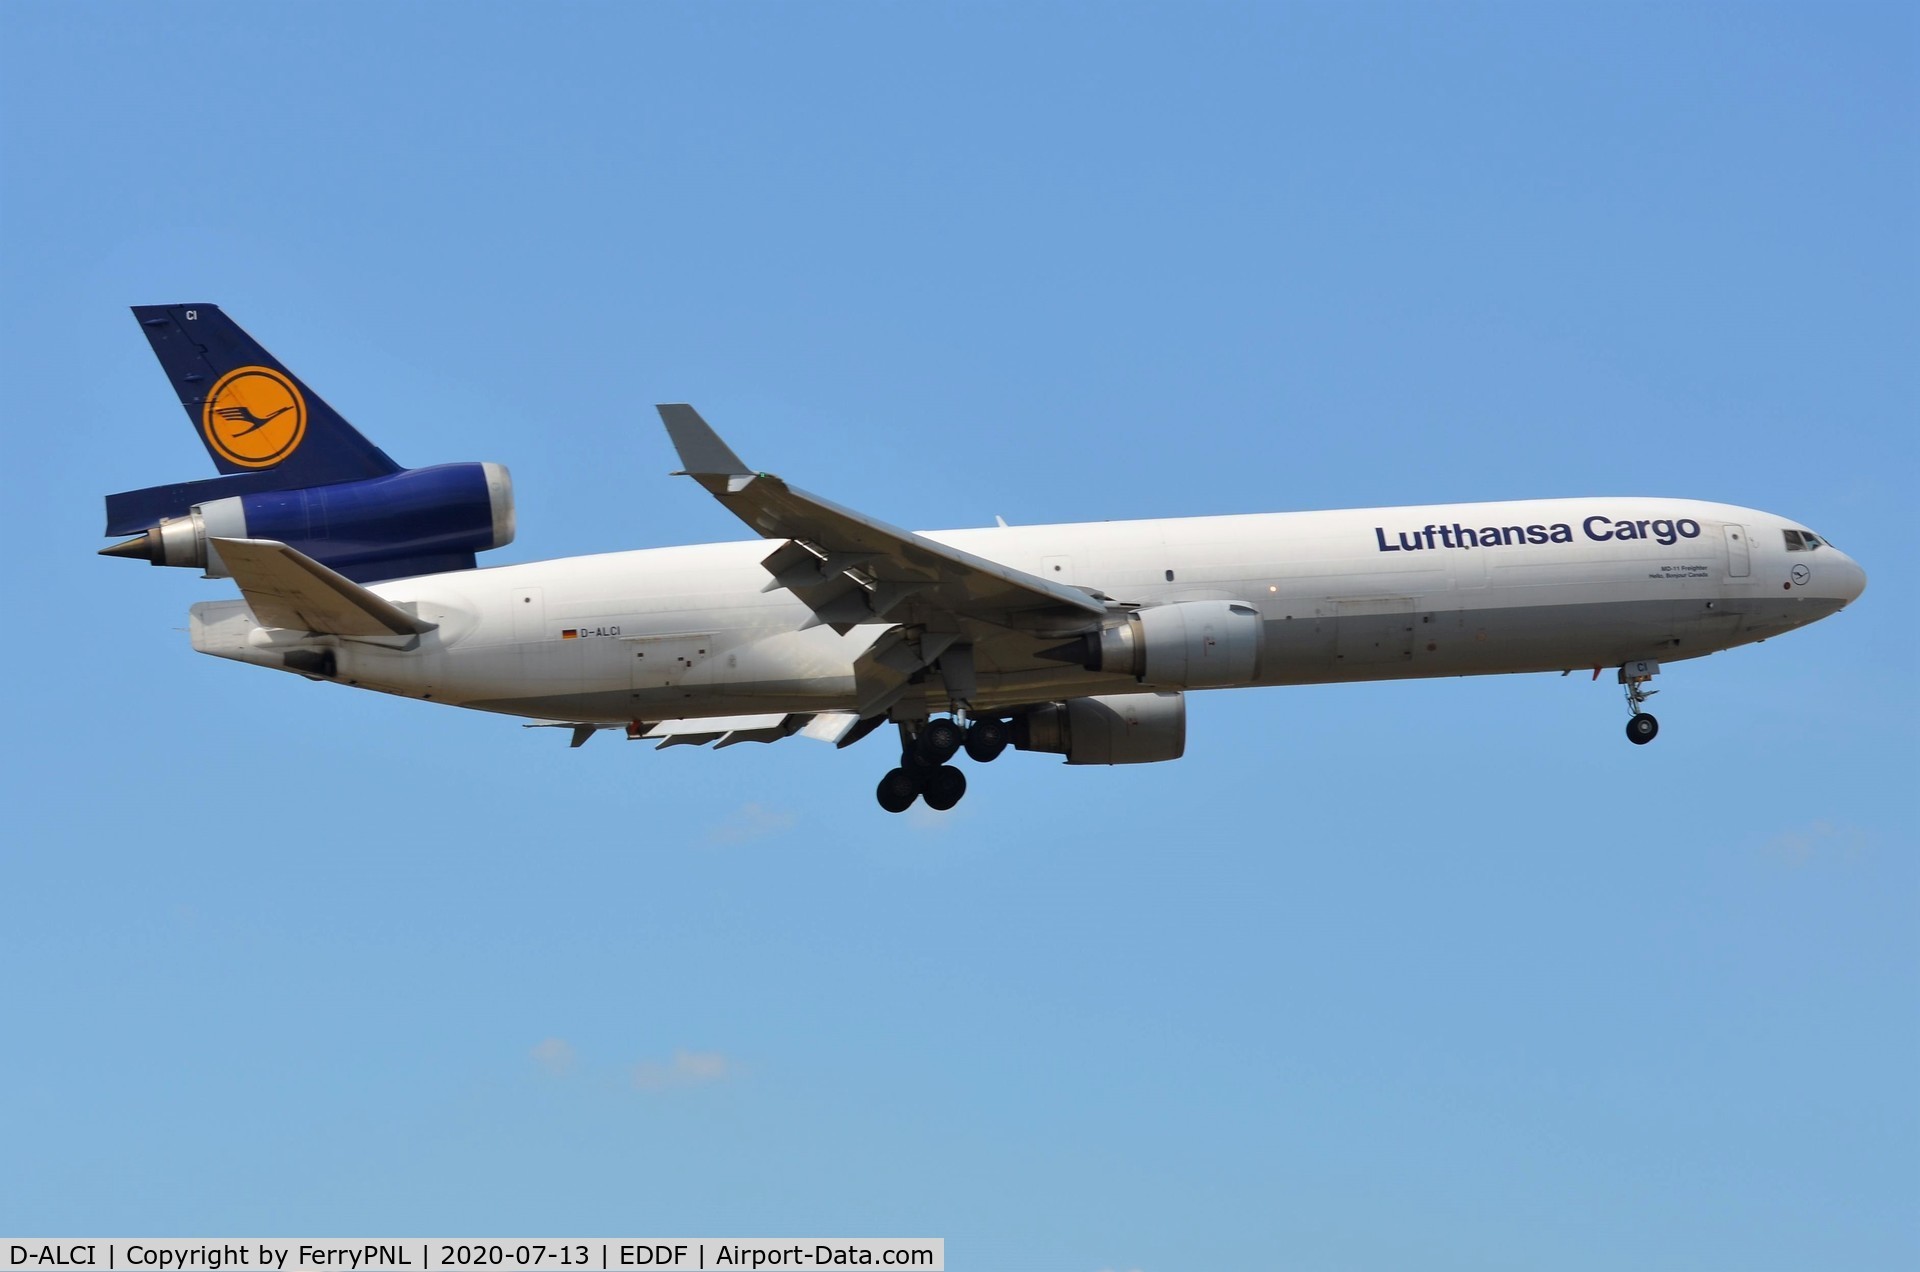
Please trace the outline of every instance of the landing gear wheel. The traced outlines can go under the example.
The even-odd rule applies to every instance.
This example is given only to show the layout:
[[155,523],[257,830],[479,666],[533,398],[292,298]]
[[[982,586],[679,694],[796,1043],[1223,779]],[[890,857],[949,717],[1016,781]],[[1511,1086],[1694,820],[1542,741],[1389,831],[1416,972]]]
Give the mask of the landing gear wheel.
[[951,719],[935,719],[930,721],[920,733],[917,744],[918,755],[929,764],[936,766],[943,765],[959,750],[967,734],[960,725]]
[[967,784],[965,774],[958,768],[948,765],[944,765],[931,771],[927,776],[923,797],[928,807],[937,811],[946,811],[955,806],[965,794]]
[[1643,745],[1651,741],[1657,735],[1659,727],[1657,719],[1653,715],[1646,713],[1640,713],[1631,717],[1626,726],[1626,734],[1629,740],[1637,745]]
[[974,722],[966,732],[965,750],[969,758],[978,763],[988,763],[999,757],[1011,741],[1011,730],[1006,722],[993,719],[982,719]]
[[915,775],[903,768],[896,768],[889,771],[880,781],[876,790],[876,797],[883,810],[896,814],[905,812],[921,794],[921,783]]

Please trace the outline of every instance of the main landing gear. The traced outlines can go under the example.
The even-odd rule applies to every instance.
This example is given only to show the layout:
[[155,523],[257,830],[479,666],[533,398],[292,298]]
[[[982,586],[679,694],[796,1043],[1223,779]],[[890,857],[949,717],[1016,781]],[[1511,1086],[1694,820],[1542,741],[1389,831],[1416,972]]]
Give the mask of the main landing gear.
[[1627,738],[1636,745],[1644,745],[1657,737],[1660,724],[1653,715],[1642,710],[1642,704],[1659,691],[1645,689],[1644,685],[1659,671],[1659,664],[1653,660],[1639,660],[1622,665],[1619,671],[1619,682],[1623,685],[1628,706],[1631,714],[1625,730]]
[[968,789],[964,772],[948,762],[963,748],[970,759],[983,764],[997,758],[1011,741],[1011,729],[1005,721],[987,718],[964,723],[955,719],[933,719],[916,726],[901,723],[902,757],[900,766],[889,771],[878,784],[875,795],[881,807],[891,813],[903,813],[919,798],[937,812],[954,808]]

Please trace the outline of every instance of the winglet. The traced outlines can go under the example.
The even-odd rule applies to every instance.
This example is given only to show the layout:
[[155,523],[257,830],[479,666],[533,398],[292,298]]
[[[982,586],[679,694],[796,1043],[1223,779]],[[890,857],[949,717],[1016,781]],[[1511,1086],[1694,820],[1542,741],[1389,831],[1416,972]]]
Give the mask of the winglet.
[[657,408],[680,458],[685,474],[698,478],[704,476],[747,476],[752,472],[689,404],[659,404]]

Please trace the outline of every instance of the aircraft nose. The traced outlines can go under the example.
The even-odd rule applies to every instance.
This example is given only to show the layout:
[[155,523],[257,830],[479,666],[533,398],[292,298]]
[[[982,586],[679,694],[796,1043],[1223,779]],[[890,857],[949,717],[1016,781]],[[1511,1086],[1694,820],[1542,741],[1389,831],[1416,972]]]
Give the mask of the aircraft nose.
[[1850,603],[1863,594],[1866,586],[1866,576],[1863,568],[1853,558],[1847,557],[1846,563],[1845,577],[1841,585],[1841,592],[1845,603]]

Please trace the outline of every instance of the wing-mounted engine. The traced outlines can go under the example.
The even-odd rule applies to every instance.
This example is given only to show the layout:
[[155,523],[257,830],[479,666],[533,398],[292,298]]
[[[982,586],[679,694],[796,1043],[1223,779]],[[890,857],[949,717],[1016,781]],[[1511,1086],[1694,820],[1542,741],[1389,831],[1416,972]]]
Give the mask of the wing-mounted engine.
[[1249,684],[1257,675],[1262,643],[1262,624],[1256,608],[1237,601],[1189,601],[1146,608],[1132,612],[1125,621],[1043,652],[1046,657],[1079,664],[1093,671],[1131,675],[1144,684],[1186,689],[1225,687]]
[[1067,764],[1110,765],[1161,762],[1182,757],[1186,738],[1185,696],[1177,691],[1088,697],[1045,706],[1015,717],[1012,724],[1012,741],[1016,749],[1065,755]]
[[223,494],[225,478],[108,496],[108,535],[134,534],[102,554],[146,560],[155,565],[194,567],[220,577],[226,574],[210,538],[276,540],[358,582],[474,567],[474,553],[510,544],[515,534],[515,517],[510,474],[496,463],[457,463],[401,471],[368,479],[308,487]]

